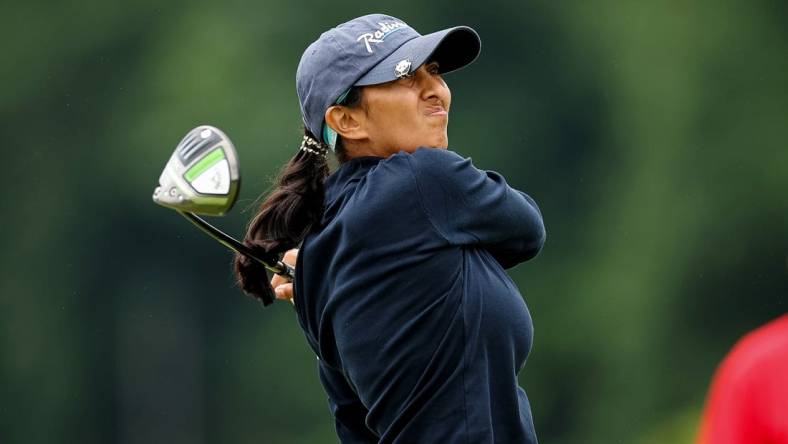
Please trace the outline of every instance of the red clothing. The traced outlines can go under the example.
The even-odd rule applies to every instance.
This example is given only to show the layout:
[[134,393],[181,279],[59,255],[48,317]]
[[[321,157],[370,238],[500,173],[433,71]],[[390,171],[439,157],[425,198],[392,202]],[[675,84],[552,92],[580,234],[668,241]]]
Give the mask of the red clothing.
[[699,444],[788,444],[788,314],[783,316],[749,333],[736,344],[717,370],[708,397],[701,425]]

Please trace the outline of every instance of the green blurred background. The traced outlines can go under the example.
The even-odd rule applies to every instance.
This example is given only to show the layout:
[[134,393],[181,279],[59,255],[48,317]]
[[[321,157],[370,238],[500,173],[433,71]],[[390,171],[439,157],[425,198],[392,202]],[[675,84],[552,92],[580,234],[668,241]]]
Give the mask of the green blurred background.
[[366,12],[385,12],[401,18],[423,33],[463,23],[476,28],[483,39],[482,55],[473,66],[445,78],[454,92],[449,145],[481,168],[498,171],[541,203],[549,239],[540,257],[511,271],[531,310],[535,326],[534,349],[519,379],[530,397],[541,443],[675,443],[692,441],[708,384],[718,362],[741,334],[788,311],[788,30],[788,3],[781,1],[593,2],[405,2],[371,5],[360,2],[108,2],[91,0],[79,2],[17,2],[4,6],[1,30],[3,61],[0,71],[4,178],[0,305],[0,443],[326,443],[337,442],[312,355],[288,304],[265,309],[234,287],[230,254],[172,212],[154,205],[150,197],[162,168],[180,138],[196,124],[211,123],[227,131],[239,150],[245,184],[234,214],[215,223],[240,236],[258,195],[268,190],[277,171],[297,150],[301,127],[293,76],[303,49],[325,29]]

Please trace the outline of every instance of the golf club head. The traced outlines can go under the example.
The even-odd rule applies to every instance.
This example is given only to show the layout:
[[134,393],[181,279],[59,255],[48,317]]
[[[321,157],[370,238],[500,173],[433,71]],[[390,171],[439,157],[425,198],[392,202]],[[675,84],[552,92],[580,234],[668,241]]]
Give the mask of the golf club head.
[[153,197],[154,202],[165,207],[180,211],[212,216],[223,215],[230,210],[237,198],[240,187],[240,178],[237,154],[232,143],[224,133],[213,126],[201,125],[191,130],[176,147],[159,179],[159,186],[154,189]]

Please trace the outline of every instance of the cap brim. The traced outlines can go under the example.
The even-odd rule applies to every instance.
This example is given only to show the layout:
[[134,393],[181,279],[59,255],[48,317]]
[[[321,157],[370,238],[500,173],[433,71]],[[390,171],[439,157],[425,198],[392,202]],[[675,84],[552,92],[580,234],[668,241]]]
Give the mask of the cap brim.
[[471,63],[478,57],[481,47],[480,37],[472,28],[465,26],[459,26],[417,37],[409,40],[380,62],[357,81],[353,86],[362,86],[378,84],[392,81],[397,79],[395,68],[400,61],[407,60],[411,63],[411,73],[428,61],[437,61],[439,65],[439,72],[443,74],[457,70]]

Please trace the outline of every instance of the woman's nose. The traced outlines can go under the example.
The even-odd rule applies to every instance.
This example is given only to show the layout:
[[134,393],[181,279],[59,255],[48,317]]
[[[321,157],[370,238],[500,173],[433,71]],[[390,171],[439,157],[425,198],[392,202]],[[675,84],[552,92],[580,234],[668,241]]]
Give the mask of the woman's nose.
[[422,95],[425,100],[436,97],[444,102],[444,106],[448,106],[449,92],[448,87],[439,74],[431,74],[423,65],[416,73],[418,82],[422,85]]

